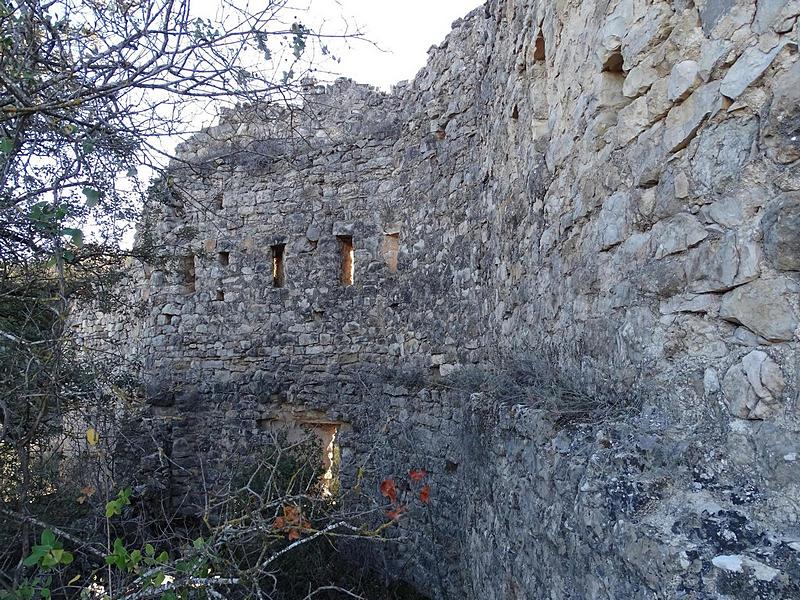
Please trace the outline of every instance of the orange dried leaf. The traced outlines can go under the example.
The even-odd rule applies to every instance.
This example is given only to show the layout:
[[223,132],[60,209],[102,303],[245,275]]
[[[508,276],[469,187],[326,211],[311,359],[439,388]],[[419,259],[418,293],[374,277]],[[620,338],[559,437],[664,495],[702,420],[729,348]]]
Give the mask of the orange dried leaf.
[[299,530],[300,529],[293,528],[289,531],[288,535],[288,539],[291,541],[295,541],[301,538],[301,534]]
[[409,477],[412,481],[419,482],[423,480],[428,474],[424,469],[416,469],[409,472]]
[[430,498],[430,487],[429,485],[425,485],[420,491],[419,496],[420,501],[426,504],[429,502]]
[[385,497],[389,498],[393,502],[395,502],[397,498],[397,492],[396,485],[393,479],[387,479],[382,481],[380,485],[380,493]]
[[398,520],[406,510],[405,506],[400,506],[395,509],[391,510],[386,513],[388,517],[392,520]]
[[284,516],[287,522],[292,524],[296,524],[300,521],[301,517],[301,511],[299,507],[291,505],[285,505],[283,508]]
[[286,525],[286,521],[284,517],[277,517],[275,520],[273,525],[275,529],[283,529]]

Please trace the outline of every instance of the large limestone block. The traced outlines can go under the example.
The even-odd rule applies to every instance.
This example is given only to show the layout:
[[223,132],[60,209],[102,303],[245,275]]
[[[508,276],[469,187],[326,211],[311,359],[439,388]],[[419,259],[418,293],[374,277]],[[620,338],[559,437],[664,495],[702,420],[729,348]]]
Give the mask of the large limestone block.
[[765,252],[770,262],[774,268],[787,271],[800,271],[800,192],[786,193],[766,209],[762,221]]
[[634,139],[645,130],[649,128],[651,121],[646,97],[639,97],[619,112],[619,118],[617,126],[617,132],[618,142],[620,146],[624,146]]
[[613,55],[618,52],[622,45],[622,41],[628,30],[630,24],[634,16],[634,0],[623,0],[618,3],[613,12],[607,19],[601,30],[601,44],[597,51],[597,55],[601,64],[606,64]]
[[726,74],[720,87],[720,92],[728,98],[735,99],[748,87],[759,78],[769,66],[785,44],[779,44],[769,52],[765,52],[755,45],[746,49]]
[[601,250],[606,250],[620,243],[626,239],[630,232],[630,226],[628,220],[628,215],[631,202],[630,197],[622,191],[608,198],[604,203],[599,216],[598,226]]
[[759,0],[757,6],[756,14],[752,29],[758,33],[765,33],[771,29],[780,33],[784,33],[790,30],[793,22],[793,18],[800,14],[800,1],[796,0]]
[[685,60],[676,64],[671,71],[668,81],[668,96],[669,100],[676,102],[682,101],[695,89],[699,86],[702,81],[699,72],[699,67],[698,63],[692,60]]
[[708,236],[708,232],[694,215],[682,213],[656,223],[652,229],[652,236],[651,241],[655,258],[659,259],[669,255],[684,251],[698,244]]
[[623,84],[623,93],[626,97],[635,98],[645,93],[652,86],[655,81],[659,79],[659,75],[655,68],[647,61],[632,69],[627,75]]
[[663,141],[663,148],[666,153],[672,153],[686,146],[706,119],[721,107],[721,98],[719,94],[720,82],[711,82],[700,87],[681,104],[674,107],[667,115]]
[[800,159],[800,62],[796,62],[793,67],[775,79],[773,85],[774,94],[768,115],[762,128],[761,138],[768,157],[781,164],[787,164]]
[[760,279],[739,287],[723,296],[720,315],[723,319],[743,325],[767,340],[774,342],[790,341],[794,338],[798,323],[790,301],[790,296],[798,291],[797,285],[790,280],[782,278],[768,280]]
[[779,407],[780,396],[785,387],[785,383],[781,369],[767,354],[761,351],[755,350],[745,356],[742,360],[731,367],[725,375],[722,386],[726,403],[732,415],[739,418],[750,419],[763,419],[774,415]]
[[710,34],[716,25],[728,12],[732,7],[736,5],[736,0],[705,0],[700,6],[700,16],[702,27],[706,34]]
[[687,267],[687,275],[690,282],[689,290],[697,293],[726,291],[754,280],[760,275],[759,261],[761,255],[756,242],[748,239],[742,239],[731,231],[723,238],[706,243],[698,250]]

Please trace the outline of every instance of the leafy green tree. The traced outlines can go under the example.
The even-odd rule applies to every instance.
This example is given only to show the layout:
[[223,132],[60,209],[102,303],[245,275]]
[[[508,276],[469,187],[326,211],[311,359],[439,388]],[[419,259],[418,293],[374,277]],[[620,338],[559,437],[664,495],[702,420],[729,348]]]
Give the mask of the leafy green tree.
[[25,569],[23,558],[35,555],[35,534],[42,524],[40,501],[52,491],[60,449],[54,439],[65,432],[64,417],[93,403],[107,403],[110,382],[102,379],[104,369],[82,363],[71,343],[67,324],[71,301],[78,295],[93,297],[111,285],[119,273],[120,260],[132,253],[120,249],[119,241],[149,197],[147,177],[167,181],[166,168],[173,159],[167,148],[199,127],[192,116],[207,108],[243,104],[258,108],[296,97],[303,88],[295,83],[309,68],[304,58],[310,53],[325,54],[324,38],[297,21],[283,19],[289,0],[263,0],[254,11],[233,2],[221,0],[212,20],[202,12],[208,4],[186,0],[0,0],[0,512],[15,515],[20,525],[10,541],[17,564],[0,566],[0,585],[16,587]]

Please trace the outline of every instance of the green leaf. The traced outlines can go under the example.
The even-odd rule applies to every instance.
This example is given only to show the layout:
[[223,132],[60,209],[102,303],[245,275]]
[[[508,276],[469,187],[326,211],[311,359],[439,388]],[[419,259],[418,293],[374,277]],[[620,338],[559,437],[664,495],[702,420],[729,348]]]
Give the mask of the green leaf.
[[197,537],[193,542],[193,547],[198,550],[203,548],[205,544],[205,543],[202,537]]
[[41,557],[42,556],[37,554],[33,553],[25,558],[23,562],[24,566],[29,567],[36,565]]
[[51,597],[51,593],[49,589],[47,588],[42,588],[39,593],[44,600],[49,600]]
[[160,587],[164,582],[166,577],[164,573],[159,571],[155,575],[153,579],[153,583],[154,583],[156,587]]
[[62,559],[63,555],[65,551],[62,549],[55,549],[51,550],[50,555],[56,562],[56,563],[60,563]]
[[56,539],[55,535],[53,531],[45,528],[41,535],[41,546],[48,546],[52,547],[55,545]]
[[90,208],[98,204],[101,194],[98,190],[88,187],[84,187],[82,192],[86,198],[86,206]]
[[63,553],[60,561],[62,565],[67,565],[71,564],[74,560],[74,556],[71,552],[67,551],[63,551]]
[[87,155],[91,153],[95,147],[94,143],[91,139],[87,139],[83,141],[82,146],[82,151],[84,155]]
[[169,560],[169,556],[167,552],[166,551],[162,551],[156,559],[158,563],[163,564],[164,564]]
[[145,554],[150,557],[153,557],[155,553],[155,549],[152,544],[147,543],[149,544],[146,544],[144,550],[145,550]]
[[6,154],[11,153],[14,147],[14,141],[10,138],[0,138],[0,152]]
[[134,178],[138,175],[138,171],[136,167],[131,167],[127,170],[126,175],[129,178]]
[[55,559],[51,553],[49,553],[43,557],[41,561],[41,566],[44,568],[48,568],[58,565],[58,561]]
[[83,245],[83,233],[80,229],[72,228],[64,228],[61,232],[62,235],[71,237],[72,242],[75,246],[80,247]]

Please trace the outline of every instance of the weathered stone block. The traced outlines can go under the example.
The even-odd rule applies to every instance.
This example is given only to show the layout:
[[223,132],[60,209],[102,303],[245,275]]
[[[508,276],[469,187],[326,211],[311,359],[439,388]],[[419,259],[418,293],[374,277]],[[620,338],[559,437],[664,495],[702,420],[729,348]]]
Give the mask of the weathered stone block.
[[720,314],[722,318],[745,326],[769,341],[776,342],[786,341],[794,339],[798,323],[789,299],[790,295],[797,293],[797,284],[787,279],[760,279],[737,288],[723,296]]
[[770,204],[764,212],[761,223],[763,231],[765,252],[772,266],[778,270],[791,271],[800,271],[800,191],[783,195]]
[[765,353],[761,351],[752,351],[743,358],[741,362],[736,364],[729,369],[723,380],[723,390],[726,403],[732,415],[746,419],[761,419],[766,418],[774,414],[778,407],[781,393],[786,386],[779,366]]

